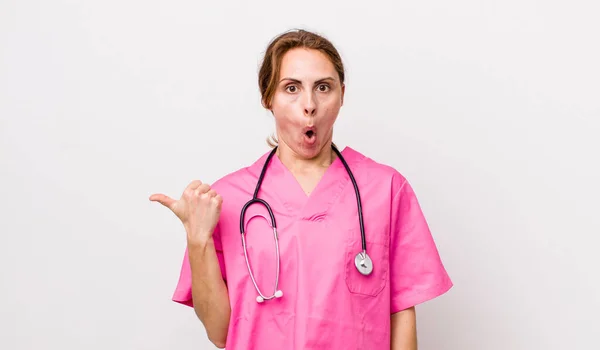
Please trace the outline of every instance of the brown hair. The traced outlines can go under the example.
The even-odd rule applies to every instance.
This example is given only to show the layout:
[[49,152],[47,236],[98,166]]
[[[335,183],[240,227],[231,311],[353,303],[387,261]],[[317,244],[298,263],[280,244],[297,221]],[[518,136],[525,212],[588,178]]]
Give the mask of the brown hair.
[[[277,87],[283,56],[290,50],[296,48],[302,48],[318,50],[329,58],[333,65],[339,76],[340,82],[343,86],[345,79],[345,72],[341,57],[334,45],[327,39],[321,35],[301,29],[286,32],[274,38],[267,47],[259,72],[258,80],[261,96],[261,102],[263,107],[270,110],[273,96]],[[278,142],[276,137],[273,134],[266,142],[272,147],[276,146]]]

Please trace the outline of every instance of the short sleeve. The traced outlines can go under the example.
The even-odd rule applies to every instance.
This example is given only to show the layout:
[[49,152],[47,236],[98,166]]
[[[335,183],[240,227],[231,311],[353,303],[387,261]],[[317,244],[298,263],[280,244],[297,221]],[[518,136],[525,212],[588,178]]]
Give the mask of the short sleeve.
[[[191,269],[189,259],[189,252],[186,246],[180,272],[179,279],[172,297],[173,301],[192,307],[193,307],[192,290],[192,282]],[[226,277],[226,273],[223,252],[220,234],[220,232],[217,226],[213,235],[214,244],[222,275],[225,280]]]
[[414,191],[405,179],[402,185],[392,201],[390,253],[391,312],[394,313],[412,307],[441,295],[448,291],[453,284],[443,264],[427,223]]

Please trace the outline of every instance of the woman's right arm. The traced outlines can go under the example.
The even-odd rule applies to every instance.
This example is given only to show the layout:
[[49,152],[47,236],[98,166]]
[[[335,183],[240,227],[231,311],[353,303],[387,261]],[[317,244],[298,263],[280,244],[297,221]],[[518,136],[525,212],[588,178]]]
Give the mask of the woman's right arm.
[[231,309],[226,285],[225,285],[219,264],[212,234],[208,235],[192,235],[198,237],[211,237],[207,240],[193,241],[188,240],[188,252],[192,278],[192,294],[194,310],[197,316],[205,327],[209,339],[217,348],[224,348],[226,341],[230,318]]
[[197,316],[203,324],[206,330],[208,338],[219,348],[225,348],[231,310],[227,289],[224,281],[216,251],[213,235],[221,214],[222,198],[208,184],[204,184],[198,180],[194,180],[187,186],[179,200],[175,200],[163,194],[153,194],[149,200],[158,202],[172,210],[182,222],[187,234],[188,256],[191,274],[191,291],[194,309]]

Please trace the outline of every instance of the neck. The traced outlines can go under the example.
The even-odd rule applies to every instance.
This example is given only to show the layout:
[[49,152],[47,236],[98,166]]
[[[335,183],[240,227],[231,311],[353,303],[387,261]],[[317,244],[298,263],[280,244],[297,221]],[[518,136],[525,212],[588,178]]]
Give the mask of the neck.
[[337,156],[336,155],[332,148],[331,140],[324,145],[316,156],[312,158],[305,158],[295,152],[284,142],[280,142],[276,154],[280,160],[291,172],[295,173],[308,171],[320,168],[328,168]]

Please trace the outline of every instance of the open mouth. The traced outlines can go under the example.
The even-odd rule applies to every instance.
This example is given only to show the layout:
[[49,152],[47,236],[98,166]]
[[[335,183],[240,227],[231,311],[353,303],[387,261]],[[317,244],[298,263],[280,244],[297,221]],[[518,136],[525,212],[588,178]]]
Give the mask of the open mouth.
[[307,144],[311,144],[315,143],[316,139],[316,134],[315,130],[311,128],[307,128],[304,132],[305,138],[305,142],[309,143]]

